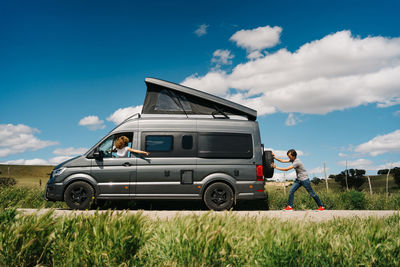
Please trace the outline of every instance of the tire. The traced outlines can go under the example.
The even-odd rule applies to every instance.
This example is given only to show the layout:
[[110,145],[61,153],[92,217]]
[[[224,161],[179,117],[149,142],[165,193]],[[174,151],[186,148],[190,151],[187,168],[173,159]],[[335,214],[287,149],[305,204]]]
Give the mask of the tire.
[[275,162],[274,161],[272,154],[272,151],[265,150],[263,154],[263,174],[265,178],[272,178],[274,173],[274,168],[271,167],[271,164]]
[[82,210],[89,209],[91,205],[92,201],[94,197],[94,190],[92,186],[86,182],[78,181],[79,182],[74,182],[68,186],[64,193],[64,199],[69,208],[76,210]]
[[209,187],[208,186],[204,194],[204,202],[207,207],[212,210],[217,211],[226,210],[230,209],[233,205],[234,201],[234,195],[232,190],[231,187],[226,184],[221,182],[211,184]]

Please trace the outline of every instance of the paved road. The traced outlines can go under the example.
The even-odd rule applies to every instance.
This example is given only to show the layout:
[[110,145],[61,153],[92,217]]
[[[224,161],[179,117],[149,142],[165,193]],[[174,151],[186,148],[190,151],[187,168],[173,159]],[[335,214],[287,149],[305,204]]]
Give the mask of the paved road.
[[[139,213],[152,219],[169,219],[175,216],[196,215],[200,215],[210,213],[216,216],[227,215],[262,218],[278,218],[284,220],[305,220],[318,222],[321,221],[325,221],[337,218],[344,218],[357,217],[364,218],[372,216],[379,217],[384,217],[396,214],[400,215],[399,211],[387,210],[372,211],[370,210],[327,210],[322,212],[312,211],[294,211],[290,212],[282,211],[228,211],[220,212],[197,210],[193,211],[181,210],[117,210],[116,213],[131,214],[135,214]],[[95,210],[87,211],[76,211],[61,209],[55,209],[55,215],[58,216],[91,215],[95,214]],[[25,214],[43,214],[51,210],[49,209],[17,209]],[[107,212],[107,210],[101,210],[98,212]]]

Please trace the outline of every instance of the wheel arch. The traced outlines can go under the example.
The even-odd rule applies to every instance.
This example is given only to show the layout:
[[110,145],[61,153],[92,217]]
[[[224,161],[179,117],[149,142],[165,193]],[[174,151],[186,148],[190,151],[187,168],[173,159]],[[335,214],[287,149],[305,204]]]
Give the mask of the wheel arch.
[[73,174],[69,176],[65,179],[63,183],[64,185],[62,196],[63,196],[63,200],[65,201],[64,196],[65,192],[69,185],[75,182],[77,182],[79,181],[88,183],[93,189],[94,191],[94,196],[97,197],[98,190],[97,183],[94,178],[87,174],[81,173],[76,173],[78,174]]
[[214,173],[210,175],[209,175],[203,180],[203,184],[202,188],[201,195],[202,200],[204,200],[204,195],[206,191],[207,188],[213,184],[219,182],[227,184],[232,190],[234,198],[234,203],[236,203],[236,191],[237,193],[236,186],[236,180],[229,175],[224,173]]

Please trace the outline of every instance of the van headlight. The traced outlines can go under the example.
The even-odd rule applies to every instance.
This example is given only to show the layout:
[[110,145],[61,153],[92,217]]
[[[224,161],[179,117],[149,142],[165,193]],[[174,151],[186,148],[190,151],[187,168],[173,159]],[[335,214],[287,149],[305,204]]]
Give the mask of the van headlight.
[[53,173],[52,177],[56,177],[60,175],[64,172],[66,168],[64,167],[60,167],[62,168],[55,169],[53,172]]

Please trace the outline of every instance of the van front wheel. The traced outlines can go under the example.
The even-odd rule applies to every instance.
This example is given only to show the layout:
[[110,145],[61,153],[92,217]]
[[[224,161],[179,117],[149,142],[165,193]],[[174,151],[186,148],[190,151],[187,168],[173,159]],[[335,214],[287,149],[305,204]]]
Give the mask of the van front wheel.
[[218,182],[209,186],[206,190],[204,194],[204,201],[207,207],[210,209],[217,211],[226,210],[230,209],[233,205],[234,201],[233,196],[233,192],[231,188],[226,184],[224,183]]
[[94,191],[92,187],[92,186],[85,182],[79,181],[78,182],[74,182],[67,187],[64,194],[64,199],[66,203],[71,209],[75,209],[84,210],[89,208],[91,204],[92,200],[94,196]]

